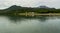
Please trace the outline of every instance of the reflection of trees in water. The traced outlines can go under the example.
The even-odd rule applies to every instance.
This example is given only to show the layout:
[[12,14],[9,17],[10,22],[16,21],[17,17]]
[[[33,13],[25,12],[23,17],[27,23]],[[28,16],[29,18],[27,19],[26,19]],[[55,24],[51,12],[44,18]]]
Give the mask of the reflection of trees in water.
[[42,16],[38,18],[40,19],[40,21],[44,22],[48,19],[50,18],[46,18],[49,16]]
[[15,22],[15,24],[18,20],[19,22],[24,20],[25,19],[29,19],[33,17],[29,17],[21,16],[8,16],[10,20]]
[[17,22],[18,21],[22,21],[24,19],[38,19],[40,21],[44,22],[48,19],[47,16],[35,17],[30,17],[18,16],[7,16],[9,17],[11,21]]
[[22,19],[22,17],[16,16],[7,16],[11,19],[10,20],[15,22],[23,20]]
[[41,16],[39,17],[35,17],[40,20],[38,21],[44,22],[49,19],[49,16]]

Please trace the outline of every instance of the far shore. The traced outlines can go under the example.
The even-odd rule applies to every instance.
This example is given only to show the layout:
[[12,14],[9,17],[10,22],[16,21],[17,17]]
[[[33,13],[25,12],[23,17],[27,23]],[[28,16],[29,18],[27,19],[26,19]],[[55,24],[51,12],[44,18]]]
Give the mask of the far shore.
[[48,16],[60,16],[60,13],[26,13],[28,14],[24,13],[19,13],[18,15],[30,16],[42,16],[40,15],[45,16],[43,15]]

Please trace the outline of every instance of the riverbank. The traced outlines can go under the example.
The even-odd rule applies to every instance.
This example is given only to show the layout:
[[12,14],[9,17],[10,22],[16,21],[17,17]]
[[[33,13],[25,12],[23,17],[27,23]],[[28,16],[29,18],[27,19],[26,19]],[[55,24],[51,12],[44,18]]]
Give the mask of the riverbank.
[[17,15],[24,16],[60,16],[60,13],[20,13]]

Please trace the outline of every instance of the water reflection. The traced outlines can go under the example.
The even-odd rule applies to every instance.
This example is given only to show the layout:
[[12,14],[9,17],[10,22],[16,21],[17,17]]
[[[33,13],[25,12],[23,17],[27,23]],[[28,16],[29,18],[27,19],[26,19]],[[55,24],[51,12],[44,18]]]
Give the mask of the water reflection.
[[[28,17],[30,18],[26,17],[14,16],[0,16],[0,33],[60,33],[60,21],[59,16],[55,17],[57,16],[52,17],[54,16],[50,17],[52,16],[42,16],[36,17],[32,18],[34,17]],[[14,22],[14,23],[13,24],[13,22]]]
[[9,20],[15,21],[13,22],[21,21],[25,19],[37,19],[42,22],[44,22],[50,18],[47,18],[47,16],[43,16],[35,17],[27,17],[15,16],[9,16],[7,17],[11,19]]

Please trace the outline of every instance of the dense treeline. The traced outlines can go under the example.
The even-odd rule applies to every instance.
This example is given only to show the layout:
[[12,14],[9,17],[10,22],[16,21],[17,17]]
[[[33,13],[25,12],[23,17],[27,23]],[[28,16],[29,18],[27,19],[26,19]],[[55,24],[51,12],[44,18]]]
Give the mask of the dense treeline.
[[31,12],[42,13],[60,13],[60,9],[50,8],[38,8],[37,6],[37,8],[25,7],[23,7],[14,5],[6,9],[2,10],[0,10],[0,14],[11,14],[16,13],[27,12]]

